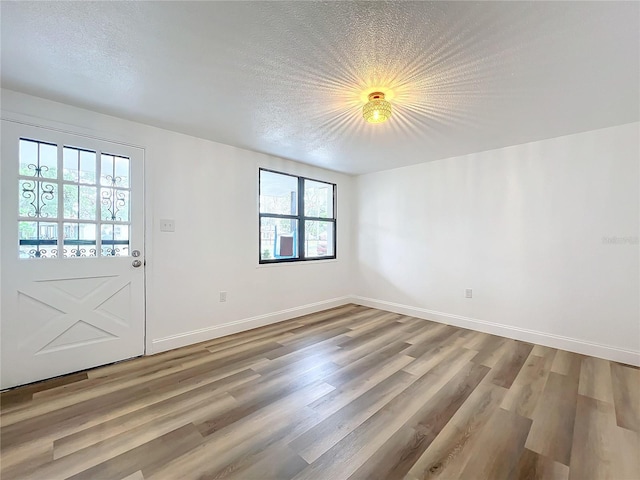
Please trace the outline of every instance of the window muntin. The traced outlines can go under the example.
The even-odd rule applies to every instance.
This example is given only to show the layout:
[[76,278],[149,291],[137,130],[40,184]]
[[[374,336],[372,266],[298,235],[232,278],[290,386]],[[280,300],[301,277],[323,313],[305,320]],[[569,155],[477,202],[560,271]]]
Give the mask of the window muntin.
[[18,214],[19,258],[35,258],[121,256],[129,255],[130,209],[130,158],[66,145],[60,147],[55,144],[22,138],[19,142],[19,209]]
[[273,263],[328,259],[336,258],[336,221],[335,206],[336,184],[319,181],[264,169],[260,169],[259,174],[259,263]]

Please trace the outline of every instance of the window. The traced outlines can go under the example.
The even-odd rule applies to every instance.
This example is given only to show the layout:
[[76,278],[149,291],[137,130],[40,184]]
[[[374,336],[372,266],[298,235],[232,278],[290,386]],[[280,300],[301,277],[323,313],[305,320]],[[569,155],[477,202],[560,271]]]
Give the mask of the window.
[[19,143],[19,208],[18,217],[19,245],[19,258],[109,257],[129,255],[129,236],[130,158],[64,145],[60,145],[22,138]]
[[336,258],[336,184],[329,183],[272,171],[260,168],[259,177],[259,263],[273,263],[328,259]]

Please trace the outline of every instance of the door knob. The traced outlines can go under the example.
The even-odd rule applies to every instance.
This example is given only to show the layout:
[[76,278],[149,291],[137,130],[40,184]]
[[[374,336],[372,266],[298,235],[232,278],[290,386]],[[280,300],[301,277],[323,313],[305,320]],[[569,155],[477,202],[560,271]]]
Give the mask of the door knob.
[[133,261],[132,264],[133,267],[137,268],[141,266],[142,266],[142,261],[137,259]]

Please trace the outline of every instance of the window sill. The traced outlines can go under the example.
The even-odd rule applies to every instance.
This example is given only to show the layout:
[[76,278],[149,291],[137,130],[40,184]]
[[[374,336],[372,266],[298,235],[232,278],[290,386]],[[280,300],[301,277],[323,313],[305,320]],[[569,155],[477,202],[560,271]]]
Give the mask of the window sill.
[[318,259],[320,260],[290,262],[272,263],[258,264],[255,268],[262,268],[283,267],[287,266],[288,267],[294,266],[311,265],[321,265],[329,263],[334,263],[338,262],[338,259]]

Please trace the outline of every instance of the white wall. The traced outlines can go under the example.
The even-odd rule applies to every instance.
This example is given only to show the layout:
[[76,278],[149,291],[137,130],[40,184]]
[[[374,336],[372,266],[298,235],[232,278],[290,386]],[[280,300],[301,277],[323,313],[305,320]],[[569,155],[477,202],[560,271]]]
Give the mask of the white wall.
[[[357,284],[360,303],[535,342],[638,364],[640,347],[639,196],[639,124],[636,123],[360,176],[356,178],[357,218]],[[473,288],[473,299],[464,299],[464,288]],[[606,243],[605,238],[615,237],[614,243]]]
[[[108,116],[7,90],[2,90],[2,117],[139,146],[145,149],[147,288],[147,352],[155,352],[196,342],[346,303],[352,287],[351,195],[353,178],[345,175]],[[258,266],[258,204],[257,191],[259,166],[338,183],[338,260],[281,265]],[[175,219],[176,233],[159,232],[160,218]],[[219,303],[218,291],[228,291],[227,303]]]
[[[639,127],[637,123],[361,176],[355,178],[5,90],[1,91],[3,117],[144,147],[146,160],[147,252],[147,345],[149,353],[172,348],[341,304],[354,299],[359,303],[636,364],[640,350],[639,193]],[[257,267],[257,168],[262,166],[338,183],[338,261]],[[176,233],[159,233],[158,219],[175,218]],[[217,302],[220,290],[228,291],[228,303]],[[464,288],[473,288],[474,299],[463,299]],[[603,243],[603,237],[615,237],[618,243]]]

